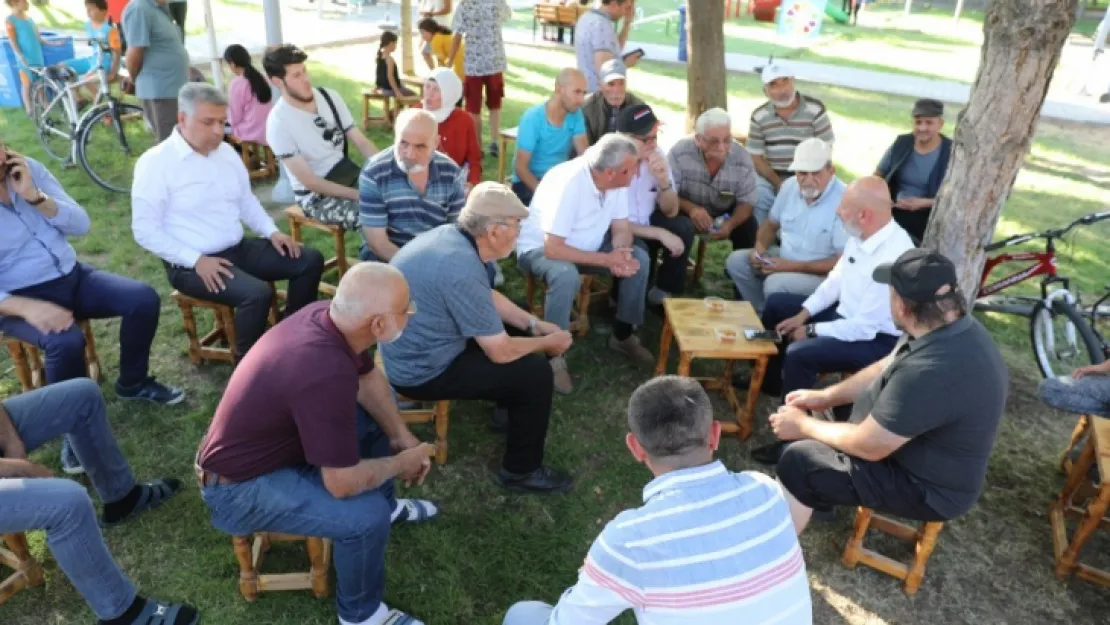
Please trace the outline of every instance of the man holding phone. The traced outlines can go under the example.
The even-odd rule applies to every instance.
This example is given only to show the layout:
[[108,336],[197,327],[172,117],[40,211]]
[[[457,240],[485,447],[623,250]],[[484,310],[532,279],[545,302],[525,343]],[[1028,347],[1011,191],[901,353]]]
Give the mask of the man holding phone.
[[[621,51],[627,43],[631,25],[635,12],[635,0],[596,0],[595,7],[580,17],[575,28],[575,48],[578,68],[586,76],[588,94],[597,91],[601,83],[602,66],[610,59],[622,59],[626,67],[633,67],[643,55],[642,50],[634,51],[621,58]],[[614,23],[623,19],[619,33],[614,30]]]

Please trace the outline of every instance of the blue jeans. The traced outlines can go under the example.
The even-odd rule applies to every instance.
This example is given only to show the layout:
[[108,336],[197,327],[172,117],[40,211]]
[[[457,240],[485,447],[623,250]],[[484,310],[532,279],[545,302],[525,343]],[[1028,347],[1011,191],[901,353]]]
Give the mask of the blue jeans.
[[[72,480],[51,478],[32,479],[0,478],[0,534],[42,529],[46,532],[48,545],[57,563],[99,619],[112,619],[121,616],[136,598],[136,590],[109,553],[101,535],[92,503],[85,488]],[[103,398],[97,385],[86,377],[62,382],[9,398],[2,403],[28,453],[58,436],[67,435],[76,454],[103,502],[110,503],[122,499],[135,485],[133,474],[112,435]]]
[[1057,409],[1080,414],[1091,414],[1110,418],[1110,376],[1091,374],[1076,380],[1069,378],[1047,378],[1040,383],[1038,392],[1043,402]]
[[539,601],[525,601],[514,604],[508,611],[503,621],[503,625],[546,625],[553,610],[553,606]]
[[[377,489],[344,499],[336,498],[325,489],[319,467],[286,468],[244,482],[206,485],[201,490],[202,497],[211,511],[213,526],[235,537],[262,531],[330,538],[335,544],[333,556],[336,573],[336,598],[338,617],[349,622],[361,622],[376,613],[384,594],[384,558],[390,530],[391,513],[395,505],[393,483],[390,479]],[[390,455],[389,440],[360,406],[359,416],[360,453],[363,457],[376,458]]]

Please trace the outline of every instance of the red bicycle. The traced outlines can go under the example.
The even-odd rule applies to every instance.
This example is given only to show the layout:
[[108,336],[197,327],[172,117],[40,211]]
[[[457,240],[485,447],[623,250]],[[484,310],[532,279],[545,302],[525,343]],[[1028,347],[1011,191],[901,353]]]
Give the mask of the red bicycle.
[[[1078,296],[1071,291],[1069,278],[1058,275],[1055,242],[1076,227],[1090,225],[1110,218],[1110,210],[1086,215],[1059,229],[1013,236],[983,247],[987,253],[1037,239],[1045,239],[1045,252],[1004,253],[987,259],[982,274],[975,309],[1021,315],[1030,318],[1030,334],[1035,358],[1044,377],[1067,375],[1078,366],[1102,363],[1110,353],[1110,345],[1098,330],[1098,320],[1103,303],[1110,299],[1110,292],[1090,307],[1083,307]],[[998,292],[1037,276],[1042,276],[1040,297],[1024,296],[996,296]],[[1019,270],[993,282],[987,282],[990,275],[1000,264],[1028,262]]]

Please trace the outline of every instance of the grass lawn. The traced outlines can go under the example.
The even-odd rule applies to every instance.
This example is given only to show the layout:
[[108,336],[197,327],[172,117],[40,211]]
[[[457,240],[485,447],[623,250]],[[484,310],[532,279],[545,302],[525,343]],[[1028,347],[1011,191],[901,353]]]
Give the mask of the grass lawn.
[[[858,26],[837,23],[825,15],[819,39],[797,45],[778,35],[776,23],[755,22],[751,15],[745,14],[738,18],[726,18],[725,27],[726,52],[783,58],[970,83],[975,78],[982,41],[983,11],[964,11],[958,24],[953,22],[951,10],[920,7],[916,2],[910,20],[903,18],[903,2],[871,5],[862,12]],[[635,24],[629,37],[633,41],[675,46],[678,40],[678,21],[676,9],[684,3],[680,0],[637,0],[638,19],[645,22]],[[512,25],[527,30],[532,29],[532,15],[529,9],[516,10]],[[1099,19],[1087,18],[1076,23],[1073,31],[1092,37]],[[652,20],[652,16],[669,15],[667,19]],[[839,9],[840,0],[828,0]]]
[[[29,10],[29,16],[34,20],[41,30],[56,29],[60,30],[83,31],[87,19],[84,0],[50,0],[48,4],[37,6],[32,4]],[[211,0],[214,19],[220,32],[231,30],[237,24],[241,24],[248,20],[253,23],[259,23],[260,5],[238,0]],[[202,2],[190,3],[190,9],[186,15],[186,35],[199,35],[205,32],[204,12]],[[83,49],[78,47],[77,56],[85,55]]]
[[[578,388],[573,396],[556,398],[546,460],[577,475],[575,490],[565,496],[546,498],[512,496],[492,484],[491,473],[500,460],[502,441],[486,429],[490,406],[471,402],[453,404],[449,464],[434,470],[424,487],[405,493],[438,500],[443,517],[427,526],[397,528],[389,544],[387,600],[434,625],[496,625],[512,602],[527,598],[554,601],[575,579],[587,548],[603,525],[621,510],[638,504],[649,475],[624,449],[624,409],[628,394],[651,374],[607,352],[602,335],[594,331],[574,348],[568,360]],[[969,515],[945,526],[919,595],[909,600],[895,580],[867,569],[845,571],[838,558],[851,529],[847,510],[832,524],[812,526],[802,538],[818,623],[1005,623],[1027,625],[1100,622],[1110,610],[1110,594],[1081,580],[1065,585],[1053,578],[1047,505],[1062,484],[1055,462],[1075,419],[1043,408],[1035,399],[1035,380],[1024,319],[988,318],[1012,370],[1011,398],[980,504]],[[237,569],[228,538],[213,529],[192,480],[192,459],[231,370],[225,365],[190,366],[180,314],[166,296],[170,290],[159,261],[136,246],[130,233],[128,198],[100,191],[78,170],[53,170],[94,219],[91,235],[74,243],[86,262],[149,282],[163,295],[163,314],[152,357],[153,372],[165,381],[186,386],[189,400],[174,408],[137,407],[119,402],[110,388],[118,366],[117,321],[95,321],[110,416],[117,437],[140,478],[170,475],[185,479],[186,491],[175,501],[129,525],[105,533],[110,549],[147,595],[198,604],[209,625],[319,625],[336,623],[332,601],[314,601],[307,592],[268,594],[250,605],[237,594]],[[1103,206],[1110,169],[1110,143],[1107,129],[1044,123],[1004,213],[1000,235],[1059,224]],[[838,137],[835,159],[845,180],[869,173],[895,134],[905,131],[911,99],[803,84],[803,90],[827,102]],[[90,613],[47,552],[42,533],[32,533],[32,550],[47,567],[47,587],[23,592],[0,608],[4,625],[78,624],[91,622]],[[512,47],[505,125],[512,125],[526,107],[546,97],[558,68],[574,63],[570,53]],[[313,51],[311,62],[315,83],[337,87],[355,111],[359,86],[372,79],[371,46]],[[630,84],[680,130],[686,90],[681,69],[645,62],[631,75]],[[1087,290],[1107,283],[1105,227],[1079,232],[1060,263]],[[751,440],[723,440],[720,455],[733,470],[756,469],[748,450],[771,439],[764,417],[772,405],[765,399]],[[13,148],[43,159],[29,122],[16,110],[0,112],[0,136]],[[730,109],[743,120],[761,100],[754,78],[729,76]],[[729,295],[721,270],[727,245],[712,246],[705,278],[690,294]],[[0,357],[0,396],[19,390],[6,355]],[[307,566],[301,552],[276,549],[270,565]],[[648,346],[658,345],[659,321],[652,318],[641,334]],[[508,292],[519,296],[523,280],[507,260]],[[57,468],[57,443],[35,453],[35,459]],[[1101,537],[1087,552],[1106,555],[1110,542]],[[595,325],[607,324],[607,311],[595,310]],[[487,157],[486,172],[491,177],[497,164]],[[389,139],[378,132],[372,140],[385,146]]]

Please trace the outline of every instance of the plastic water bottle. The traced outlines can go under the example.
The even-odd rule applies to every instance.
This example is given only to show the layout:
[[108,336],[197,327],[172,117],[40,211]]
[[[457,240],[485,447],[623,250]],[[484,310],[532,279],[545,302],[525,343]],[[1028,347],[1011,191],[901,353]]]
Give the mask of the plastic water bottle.
[[715,232],[719,231],[728,220],[730,216],[727,214],[722,214],[712,221],[711,232]]

